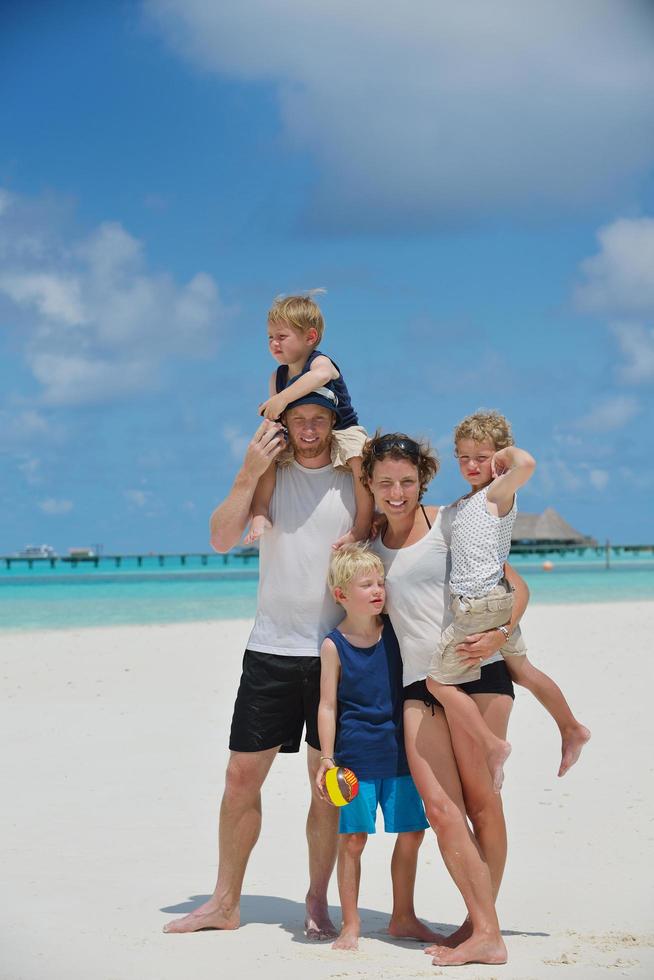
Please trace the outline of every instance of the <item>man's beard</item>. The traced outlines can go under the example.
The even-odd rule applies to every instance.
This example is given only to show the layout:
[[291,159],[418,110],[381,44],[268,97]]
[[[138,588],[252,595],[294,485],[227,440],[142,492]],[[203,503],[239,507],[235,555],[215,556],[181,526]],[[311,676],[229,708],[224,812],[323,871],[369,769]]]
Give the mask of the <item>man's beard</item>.
[[318,438],[315,442],[308,445],[295,440],[289,431],[289,444],[294,452],[296,459],[313,459],[321,455],[331,445],[331,432],[322,439]]

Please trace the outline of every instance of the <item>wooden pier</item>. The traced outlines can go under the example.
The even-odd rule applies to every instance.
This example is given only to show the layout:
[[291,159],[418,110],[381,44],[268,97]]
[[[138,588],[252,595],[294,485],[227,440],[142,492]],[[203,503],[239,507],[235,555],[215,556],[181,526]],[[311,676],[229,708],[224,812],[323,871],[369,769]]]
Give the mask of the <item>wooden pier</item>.
[[[204,566],[221,562],[226,565],[235,559],[246,563],[258,560],[259,548],[240,548],[223,555],[212,552],[157,553],[137,554],[68,555],[36,556],[0,555],[0,562],[9,570],[15,565],[31,568],[42,566],[56,567],[60,565],[66,565],[74,568],[83,565],[97,568],[101,565],[120,568],[124,562],[133,562],[139,569],[147,561],[154,562],[160,567],[175,565],[186,566],[189,560],[196,559]],[[576,555],[582,557],[590,552],[604,557],[607,569],[612,557],[651,554],[654,559],[654,545],[611,544],[608,540],[605,544],[575,545],[517,542],[512,545],[511,554],[540,556],[546,554],[555,554],[562,557]]]
[[76,567],[81,565],[97,567],[108,564],[118,568],[125,562],[135,562],[137,567],[142,567],[145,561],[154,561],[161,567],[173,564],[186,565],[189,559],[199,559],[201,564],[206,566],[210,559],[214,562],[221,561],[226,565],[232,559],[241,560],[245,563],[258,559],[259,552],[257,548],[242,548],[233,550],[227,554],[186,552],[180,553],[119,554],[85,555],[20,556],[16,555],[1,555],[0,560],[8,570],[14,565],[27,565],[28,568],[48,566],[54,568],[61,564]]

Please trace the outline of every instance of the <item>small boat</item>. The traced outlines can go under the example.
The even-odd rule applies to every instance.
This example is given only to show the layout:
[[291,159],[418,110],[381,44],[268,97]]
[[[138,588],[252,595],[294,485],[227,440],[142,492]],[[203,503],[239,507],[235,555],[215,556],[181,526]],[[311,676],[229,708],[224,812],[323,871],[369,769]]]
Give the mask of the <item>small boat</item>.
[[78,560],[93,559],[97,557],[96,550],[90,547],[76,547],[68,549],[68,555],[69,559]]
[[57,553],[53,547],[46,544],[36,546],[34,545],[27,545],[22,551],[17,553],[17,557],[22,558],[52,558],[57,557]]

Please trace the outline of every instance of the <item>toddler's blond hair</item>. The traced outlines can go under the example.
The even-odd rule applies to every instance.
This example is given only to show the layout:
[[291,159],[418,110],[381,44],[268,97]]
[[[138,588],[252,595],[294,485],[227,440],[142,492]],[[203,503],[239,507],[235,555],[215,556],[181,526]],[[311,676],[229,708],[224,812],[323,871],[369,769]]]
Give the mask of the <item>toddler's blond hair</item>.
[[338,588],[345,592],[347,587],[356,575],[367,572],[374,572],[384,576],[384,569],[382,561],[377,554],[370,550],[368,544],[354,544],[344,546],[334,553],[331,559],[328,574],[328,585],[331,592]]
[[493,443],[495,450],[500,450],[512,445],[514,441],[509,421],[497,411],[491,410],[478,410],[477,412],[465,418],[455,427],[454,434],[455,448],[460,440],[469,439],[480,443],[487,440]]
[[316,345],[321,341],[324,331],[324,322],[321,310],[314,300],[313,295],[324,292],[321,288],[303,295],[279,296],[275,299],[268,313],[268,324],[282,322],[304,334],[312,328],[317,332]]

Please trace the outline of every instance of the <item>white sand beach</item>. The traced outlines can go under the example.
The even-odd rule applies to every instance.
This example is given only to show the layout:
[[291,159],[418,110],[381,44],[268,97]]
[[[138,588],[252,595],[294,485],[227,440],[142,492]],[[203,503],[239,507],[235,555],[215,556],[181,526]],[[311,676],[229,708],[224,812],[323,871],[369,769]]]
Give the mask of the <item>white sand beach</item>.
[[[264,790],[264,828],[246,877],[239,932],[163,935],[162,924],[198,905],[212,889],[215,880],[217,807],[222,788],[229,723],[249,622],[231,622],[0,635],[2,690],[2,797],[0,836],[3,876],[0,954],[0,980],[210,980],[258,975],[276,978],[397,978],[443,976],[417,944],[389,940],[384,931],[390,906],[389,856],[394,839],[378,831],[364,854],[361,899],[364,937],[358,954],[307,943],[302,932],[306,866],[304,827],[308,789],[303,755],[279,757]],[[594,731],[580,763],[562,780],[556,778],[560,752],[555,726],[528,694],[519,691],[509,733],[513,746],[504,793],[510,840],[509,862],[498,908],[509,953],[507,966],[449,968],[461,980],[496,977],[517,980],[548,978],[654,977],[654,841],[652,725],[654,602],[531,608],[524,619],[531,658],[558,679],[580,719]],[[436,927],[457,925],[465,913],[429,832],[422,851],[416,899],[417,914]],[[339,918],[335,878],[330,893],[335,921]]]

